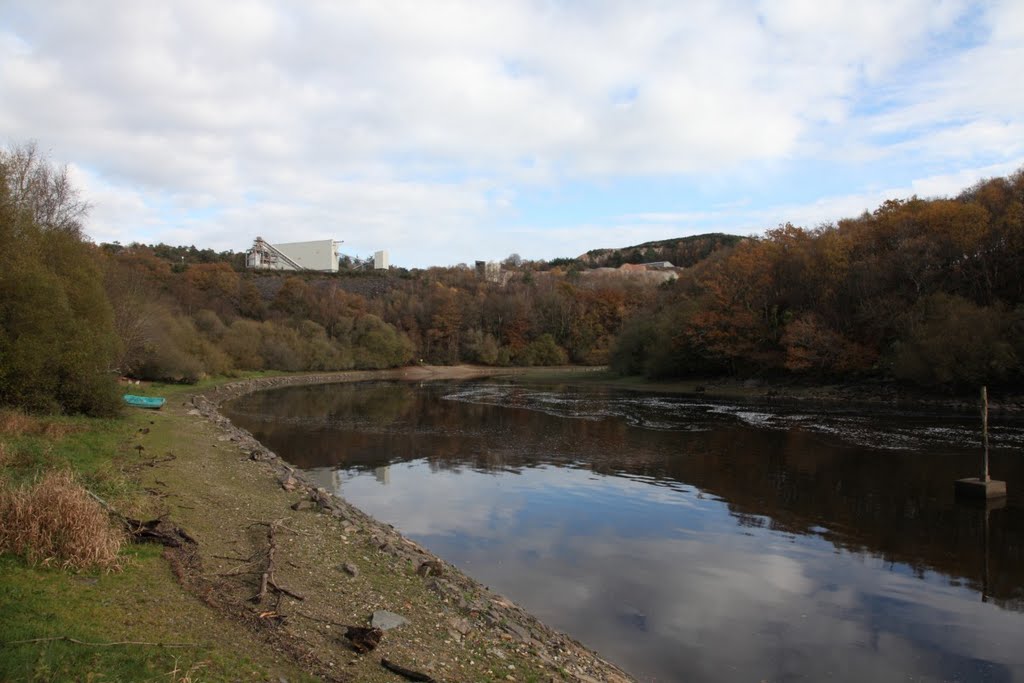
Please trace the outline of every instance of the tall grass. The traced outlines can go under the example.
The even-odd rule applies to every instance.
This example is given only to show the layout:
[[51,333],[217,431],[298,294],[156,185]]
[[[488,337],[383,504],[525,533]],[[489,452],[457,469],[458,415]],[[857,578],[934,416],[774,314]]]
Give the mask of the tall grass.
[[0,551],[23,556],[31,564],[76,569],[98,568],[112,570],[120,568],[119,551],[125,539],[123,532],[113,526],[107,514],[68,471],[50,471],[33,483],[18,487],[0,483]]
[[77,431],[81,431],[81,427],[65,422],[33,416],[17,410],[5,409],[0,409],[0,435],[12,437],[23,436],[42,436],[53,439],[58,439],[66,435]]

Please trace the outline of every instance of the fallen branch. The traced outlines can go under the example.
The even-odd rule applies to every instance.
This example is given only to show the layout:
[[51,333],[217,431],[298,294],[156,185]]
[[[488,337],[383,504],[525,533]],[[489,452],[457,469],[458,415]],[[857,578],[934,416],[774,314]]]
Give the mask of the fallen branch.
[[7,646],[47,642],[62,641],[85,646],[128,646],[132,645],[149,646],[172,648],[203,648],[208,646],[198,644],[186,643],[167,643],[140,641],[93,642],[88,642],[80,640],[65,635],[58,636],[12,641],[8,641],[0,644]]
[[273,582],[269,584],[272,588],[279,592],[289,596],[296,600],[303,601],[305,597]]
[[261,603],[266,596],[268,589],[273,589],[279,594],[287,595],[297,600],[303,601],[304,597],[278,584],[275,578],[276,528],[283,525],[280,520],[267,524],[268,528],[268,548],[266,556],[266,566],[261,575],[259,592],[250,600],[257,604]]
[[255,574],[259,571],[241,571],[257,562],[256,553],[246,558],[240,557],[220,555],[213,555],[214,558],[228,560],[240,563],[222,572],[218,572],[206,574],[206,576],[235,576],[241,574]]
[[134,542],[154,542],[169,547],[180,547],[186,543],[196,545],[197,541],[181,528],[160,518],[144,522],[121,516],[122,522]]
[[383,657],[380,662],[381,666],[411,681],[415,681],[425,683],[435,683],[435,679],[427,674],[403,667],[390,661]]
[[162,517],[144,522],[127,517],[115,509],[111,505],[91,491],[86,488],[86,493],[100,504],[108,513],[117,518],[125,529],[132,541],[139,542],[155,542],[168,547],[180,547],[185,543],[196,545],[196,540],[178,526],[165,521]]

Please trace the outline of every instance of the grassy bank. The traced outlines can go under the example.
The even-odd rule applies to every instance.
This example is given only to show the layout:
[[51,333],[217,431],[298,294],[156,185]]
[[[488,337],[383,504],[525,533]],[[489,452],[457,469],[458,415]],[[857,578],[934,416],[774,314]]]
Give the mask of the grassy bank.
[[[277,680],[281,675],[291,681],[305,679],[301,670],[285,658],[268,652],[259,640],[233,626],[224,616],[187,594],[177,582],[158,545],[125,545],[121,551],[119,572],[96,568],[79,571],[64,571],[53,562],[29,563],[25,557],[0,554],[0,681],[104,681]],[[146,448],[138,449],[140,430],[153,428],[153,416],[138,410],[115,419],[37,418],[9,412],[0,415],[0,481],[10,489],[28,486],[48,471],[71,470],[80,483],[127,515],[144,518],[161,510],[136,474],[153,458]],[[178,394],[182,388],[156,388]]]
[[[132,386],[129,392],[164,396],[169,400],[161,411],[132,410],[117,419],[19,418],[23,426],[0,432],[3,449],[3,479],[7,487],[25,486],[46,471],[69,468],[83,484],[124,514],[141,520],[162,517],[186,530],[198,543],[193,565],[156,545],[124,545],[120,571],[68,571],[0,554],[0,681],[94,680],[168,681],[309,680],[388,682],[403,680],[380,666],[382,656],[445,681],[490,681],[629,680],[571,640],[552,631],[443,562],[436,563],[442,573],[422,572],[421,559],[432,557],[391,530],[342,503],[326,508],[310,502],[310,488],[281,485],[281,464],[250,459],[250,448],[214,415],[199,415],[190,400],[194,394],[213,394],[230,379],[196,386]],[[365,626],[376,609],[403,614],[410,623],[386,633],[380,647],[368,656],[356,653],[343,635],[346,625]],[[256,600],[270,527],[276,529],[276,582],[302,599],[281,593]],[[436,379],[474,376],[478,369],[416,369],[346,375],[338,379],[391,378]]]

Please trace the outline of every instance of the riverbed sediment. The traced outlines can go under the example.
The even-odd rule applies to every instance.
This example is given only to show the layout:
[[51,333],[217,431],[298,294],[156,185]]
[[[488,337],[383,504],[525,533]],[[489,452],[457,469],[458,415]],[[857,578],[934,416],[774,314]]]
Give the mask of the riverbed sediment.
[[[379,664],[383,658],[439,681],[628,681],[632,678],[575,640],[544,625],[529,613],[327,490],[315,486],[245,430],[237,427],[220,413],[219,405],[242,394],[281,386],[386,379],[422,380],[471,378],[505,373],[462,366],[450,368],[413,367],[389,371],[293,375],[244,380],[218,386],[168,406],[153,427],[178,444],[174,459],[162,462],[144,475],[161,483],[171,518],[198,539],[194,557],[172,559],[181,581],[190,591],[258,633],[273,648],[296,659],[307,671],[329,681],[393,681],[402,679]],[[385,632],[373,652],[358,654],[344,634],[347,626],[370,626],[376,612],[398,614],[406,623]],[[260,588],[267,571],[268,544],[274,547],[270,588]]]

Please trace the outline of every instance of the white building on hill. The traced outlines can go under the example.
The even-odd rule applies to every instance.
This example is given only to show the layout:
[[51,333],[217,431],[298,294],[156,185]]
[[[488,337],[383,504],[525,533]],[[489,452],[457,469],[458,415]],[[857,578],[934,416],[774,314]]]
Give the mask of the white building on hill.
[[305,270],[327,272],[337,272],[339,268],[338,259],[338,246],[340,242],[333,240],[272,244],[257,236],[246,256],[246,268],[298,271]]

